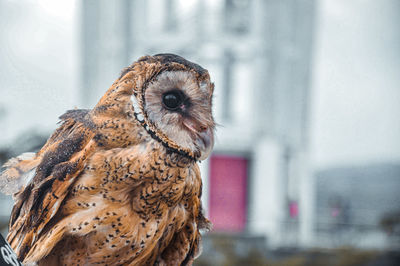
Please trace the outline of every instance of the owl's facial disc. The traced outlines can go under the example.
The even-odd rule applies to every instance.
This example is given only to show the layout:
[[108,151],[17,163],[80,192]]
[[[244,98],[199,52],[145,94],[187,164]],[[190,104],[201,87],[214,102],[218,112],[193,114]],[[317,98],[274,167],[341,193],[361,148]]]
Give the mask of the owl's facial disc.
[[145,102],[144,111],[151,123],[171,141],[185,150],[190,150],[192,153],[197,155],[197,159],[203,160],[208,157],[213,147],[214,141],[214,122],[211,109],[212,85],[209,80],[200,82],[200,85],[193,73],[188,71],[164,71],[148,84],[144,97]]

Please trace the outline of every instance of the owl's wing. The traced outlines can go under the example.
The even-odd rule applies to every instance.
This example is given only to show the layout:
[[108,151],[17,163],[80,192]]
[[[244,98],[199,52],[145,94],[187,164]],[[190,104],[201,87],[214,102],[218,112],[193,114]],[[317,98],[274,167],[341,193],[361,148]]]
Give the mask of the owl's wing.
[[[34,244],[46,231],[51,230],[51,224],[48,223],[55,217],[58,210],[68,193],[70,188],[84,168],[85,162],[91,153],[95,145],[93,126],[89,119],[88,111],[84,110],[72,110],[60,117],[63,121],[62,125],[57,129],[37,155],[28,160],[12,159],[11,162],[5,165],[6,169],[0,177],[0,180],[6,180],[4,183],[8,184],[8,188],[22,188],[14,196],[15,202],[10,219],[8,241],[17,254],[22,261],[26,255]],[[54,246],[48,246],[46,250],[51,250]],[[14,176],[10,175],[14,172]]]

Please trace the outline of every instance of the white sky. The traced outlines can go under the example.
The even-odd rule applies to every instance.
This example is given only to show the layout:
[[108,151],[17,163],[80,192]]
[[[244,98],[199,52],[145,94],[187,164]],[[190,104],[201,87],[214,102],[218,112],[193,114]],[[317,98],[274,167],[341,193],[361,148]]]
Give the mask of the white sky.
[[78,104],[77,78],[78,40],[76,12],[76,0],[60,1],[43,0],[37,1],[29,0],[11,1],[1,1],[2,15],[0,22],[1,39],[0,54],[0,89],[2,97],[0,97],[0,105],[6,112],[6,116],[0,119],[0,143],[4,144],[11,143],[19,134],[36,126],[43,132],[51,132],[56,126],[57,119],[65,110],[74,108],[74,104]]
[[400,21],[400,1],[394,0],[377,1],[371,0],[366,1],[354,0],[322,0],[318,6],[319,12],[316,27],[316,37],[314,61],[311,128],[312,156],[316,167],[388,161],[400,161],[400,33],[399,29]]

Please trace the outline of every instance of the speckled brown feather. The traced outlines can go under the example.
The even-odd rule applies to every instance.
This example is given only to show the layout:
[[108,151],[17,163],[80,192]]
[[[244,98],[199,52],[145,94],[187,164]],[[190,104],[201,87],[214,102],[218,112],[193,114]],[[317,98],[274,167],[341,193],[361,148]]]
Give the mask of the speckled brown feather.
[[198,253],[201,237],[199,229],[209,227],[209,222],[203,215],[201,209],[201,183],[200,172],[196,162],[199,155],[174,143],[149,120],[146,113],[143,121],[136,120],[131,98],[133,93],[142,109],[144,104],[144,91],[149,83],[162,71],[191,71],[199,81],[209,80],[208,71],[180,57],[168,55],[146,56],[124,70],[121,76],[104,95],[93,110],[71,110],[61,117],[63,122],[40,151],[32,159],[15,161],[7,166],[0,179],[15,180],[24,173],[34,170],[35,176],[15,194],[15,204],[10,221],[8,240],[20,259],[27,263],[35,262],[42,265],[190,265]]

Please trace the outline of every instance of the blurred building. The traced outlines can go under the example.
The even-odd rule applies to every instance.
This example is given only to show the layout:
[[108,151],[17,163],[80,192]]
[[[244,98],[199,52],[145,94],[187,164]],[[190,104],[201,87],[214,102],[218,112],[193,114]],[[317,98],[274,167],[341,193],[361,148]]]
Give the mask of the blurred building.
[[353,245],[357,247],[390,248],[394,246],[393,235],[387,235],[380,227],[382,218],[400,209],[400,198],[397,192],[400,187],[400,106],[400,56],[398,49],[400,42],[398,2],[394,0],[381,1],[309,0],[114,0],[61,1],[61,7],[48,0],[36,1],[0,0],[0,38],[4,45],[0,46],[0,88],[3,96],[0,100],[0,149],[9,156],[17,152],[21,135],[36,133],[45,137],[55,128],[56,118],[67,109],[92,107],[112,82],[118,77],[119,71],[142,55],[166,52],[177,53],[206,67],[215,83],[215,116],[218,123],[215,151],[209,159],[201,163],[204,185],[203,201],[208,215],[214,224],[214,231],[255,238],[264,237],[270,247],[295,246],[300,247]]

